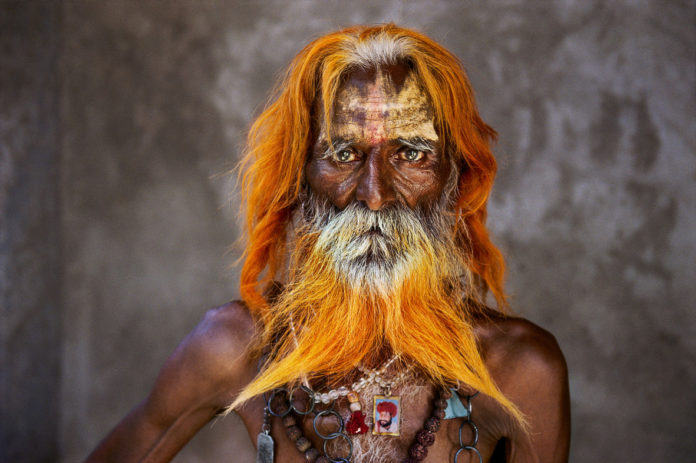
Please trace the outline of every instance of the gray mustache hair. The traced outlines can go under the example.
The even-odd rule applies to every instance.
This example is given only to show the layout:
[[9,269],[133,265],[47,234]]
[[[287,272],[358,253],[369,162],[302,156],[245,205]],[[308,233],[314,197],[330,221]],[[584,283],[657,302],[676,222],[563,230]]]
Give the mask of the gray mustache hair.
[[377,211],[373,211],[359,204],[352,204],[339,213],[332,216],[322,228],[317,245],[326,248],[337,243],[345,243],[343,250],[345,259],[354,259],[367,255],[389,260],[397,258],[399,252],[417,244],[419,238],[424,239],[425,231],[417,217],[410,209],[398,206],[392,207]]
[[442,249],[452,250],[452,216],[442,211],[443,206],[435,205],[428,211],[413,209],[401,203],[395,203],[377,211],[371,210],[361,203],[355,202],[340,210],[325,200],[319,199],[310,192],[301,202],[298,234],[309,233],[317,237],[315,249],[330,257],[336,271],[346,279],[351,285],[374,289],[383,292],[387,291],[414,270],[413,263],[421,256],[443,255]]
[[398,202],[376,211],[371,210],[359,202],[354,202],[341,210],[334,206],[324,199],[319,199],[309,191],[300,201],[301,228],[305,228],[304,232],[320,232],[327,229],[345,239],[353,235],[358,236],[370,233],[376,233],[384,237],[395,239],[408,236],[403,232],[421,228],[432,237],[440,235],[450,229],[452,222],[449,218],[448,213],[444,212],[445,204],[437,204],[428,210],[422,209],[412,209],[402,203]]

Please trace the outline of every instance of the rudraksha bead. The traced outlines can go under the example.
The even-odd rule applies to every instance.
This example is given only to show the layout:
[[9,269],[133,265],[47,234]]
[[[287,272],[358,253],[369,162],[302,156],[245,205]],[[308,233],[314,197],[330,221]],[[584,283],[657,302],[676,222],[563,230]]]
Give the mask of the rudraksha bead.
[[427,447],[433,445],[435,440],[435,436],[432,432],[425,430],[420,430],[416,435],[416,441],[421,444]]
[[438,431],[440,427],[441,421],[441,420],[435,417],[432,417],[425,421],[424,428],[428,431],[434,433]]
[[285,412],[290,406],[285,392],[281,392],[276,394],[271,401],[271,408],[277,413],[281,414]]
[[311,446],[311,443],[306,437],[302,436],[300,438],[295,441],[296,448],[301,452],[303,453],[308,450]]
[[303,436],[303,434],[301,430],[298,426],[294,425],[291,426],[287,428],[286,429],[286,433],[288,437],[289,437],[291,441],[295,442]]
[[286,427],[290,427],[291,426],[296,425],[296,420],[293,414],[289,414],[284,417],[283,418],[283,423]]
[[441,388],[439,392],[439,397],[445,400],[447,400],[452,397],[452,393],[450,389],[448,388]]
[[446,409],[447,405],[447,401],[446,400],[442,398],[438,398],[438,399],[434,401],[434,404],[435,408],[440,409]]
[[315,463],[331,463],[329,459],[325,456],[321,455],[316,459]]
[[408,452],[410,456],[417,461],[421,461],[426,458],[428,452],[426,447],[420,444],[416,444],[412,445]]
[[437,418],[440,420],[444,419],[445,415],[446,414],[444,409],[436,408],[433,412],[432,417]]
[[305,451],[305,458],[307,462],[314,463],[316,462],[320,455],[320,453],[316,448],[312,447],[309,448],[309,449]]

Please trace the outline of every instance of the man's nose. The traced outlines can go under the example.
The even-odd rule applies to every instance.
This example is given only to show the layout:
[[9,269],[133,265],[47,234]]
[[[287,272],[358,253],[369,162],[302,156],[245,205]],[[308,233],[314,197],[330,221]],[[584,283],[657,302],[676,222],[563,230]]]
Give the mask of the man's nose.
[[376,211],[395,200],[395,194],[392,182],[391,174],[378,152],[374,152],[369,155],[358,182],[356,193],[356,199],[365,203],[369,209]]

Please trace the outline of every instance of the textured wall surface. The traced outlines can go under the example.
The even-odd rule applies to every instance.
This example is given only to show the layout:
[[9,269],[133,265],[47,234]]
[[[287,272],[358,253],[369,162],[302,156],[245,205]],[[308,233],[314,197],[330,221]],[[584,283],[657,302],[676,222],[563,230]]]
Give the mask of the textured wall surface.
[[57,97],[58,93],[57,66],[59,35],[59,5],[50,3],[24,3],[3,2],[0,11],[0,462],[34,462],[55,460],[58,450],[60,359],[59,267],[58,168],[59,162]]
[[66,461],[77,461],[85,455],[117,420],[145,396],[166,357],[209,308],[235,297],[237,277],[229,269],[237,255],[226,253],[237,236],[231,218],[236,211],[226,206],[226,178],[214,177],[234,165],[236,141],[227,135],[239,130],[222,119],[214,105],[216,82],[225,57],[218,55],[226,21],[214,8],[197,7],[198,2],[65,2],[62,28],[66,31],[62,53],[62,124],[64,263],[65,281],[62,416],[63,450]]
[[[12,76],[2,73],[0,205],[3,215],[1,238],[3,393],[26,379],[16,365],[4,372],[7,358],[33,359],[39,342],[56,343],[55,324],[62,321],[60,423],[54,401],[41,425],[60,432],[60,458],[78,462],[125,413],[145,396],[166,357],[208,308],[237,296],[234,240],[237,236],[235,192],[222,173],[235,164],[246,127],[262,105],[277,75],[304,43],[326,31],[350,24],[393,21],[428,32],[462,59],[471,77],[484,119],[498,130],[500,171],[491,202],[489,224],[509,260],[509,289],[514,310],[555,333],[569,362],[573,413],[572,461],[685,461],[695,452],[696,408],[696,315],[693,311],[696,252],[696,61],[695,2],[625,1],[352,1],[237,1],[71,1],[60,2],[60,16],[27,10],[44,32],[27,41],[28,25],[2,30],[1,62],[20,63]],[[226,461],[253,462],[252,448],[239,421],[233,415],[205,428],[183,451],[176,461]],[[62,267],[61,316],[52,304],[51,262]],[[55,388],[47,378],[43,391],[11,392],[19,397],[55,397]],[[56,380],[58,349],[50,350],[46,376]],[[59,97],[60,144],[56,144],[56,125],[51,116],[55,96]],[[50,68],[59,56],[60,86],[53,91]],[[17,413],[18,408],[3,408],[3,427]],[[60,182],[60,216],[50,192]],[[24,201],[17,200],[16,184],[30,189]],[[28,217],[34,217],[39,231],[27,232]],[[30,310],[53,313],[43,321]],[[28,321],[44,324],[18,331]],[[61,246],[53,233],[59,223]],[[59,149],[61,176],[55,169]]]

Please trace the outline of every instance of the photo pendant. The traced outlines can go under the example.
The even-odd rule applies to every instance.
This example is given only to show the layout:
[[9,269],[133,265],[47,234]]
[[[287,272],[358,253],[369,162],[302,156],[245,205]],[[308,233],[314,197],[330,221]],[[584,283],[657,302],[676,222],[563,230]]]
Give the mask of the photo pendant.
[[400,436],[400,431],[401,414],[400,405],[400,396],[390,396],[376,395],[373,400],[374,404],[373,411],[373,435],[390,436]]

